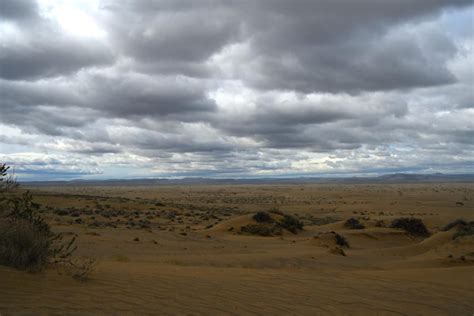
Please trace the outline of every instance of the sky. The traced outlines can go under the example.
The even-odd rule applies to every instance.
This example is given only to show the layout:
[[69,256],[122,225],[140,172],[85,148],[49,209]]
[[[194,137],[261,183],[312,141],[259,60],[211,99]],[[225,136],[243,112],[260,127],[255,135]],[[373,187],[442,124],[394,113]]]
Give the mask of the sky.
[[0,161],[12,165],[19,180],[48,180],[158,177],[282,177],[376,175],[399,172],[414,173],[474,173],[474,2],[470,0],[328,0],[192,1],[170,0],[0,0]]

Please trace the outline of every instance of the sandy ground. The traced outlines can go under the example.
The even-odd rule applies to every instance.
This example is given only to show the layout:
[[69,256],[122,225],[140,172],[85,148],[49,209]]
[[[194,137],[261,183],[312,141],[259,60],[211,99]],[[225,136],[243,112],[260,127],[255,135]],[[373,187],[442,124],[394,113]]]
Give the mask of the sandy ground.
[[[65,232],[78,237],[78,255],[97,258],[97,264],[88,281],[80,282],[51,268],[36,275],[0,266],[0,315],[178,314],[189,315],[250,314],[273,315],[317,314],[356,315],[474,315],[474,235],[453,239],[456,230],[442,231],[444,225],[457,218],[474,221],[474,184],[396,184],[388,185],[201,186],[147,187],[51,187],[33,188],[35,199],[44,215],[57,231]],[[252,222],[255,211],[276,209],[299,218],[306,226],[297,235],[287,232],[271,238],[241,234],[239,228]],[[426,238],[412,236],[402,230],[387,227],[394,218],[411,216],[422,219],[432,234]],[[364,223],[365,229],[347,229],[342,223],[351,216]],[[334,232],[344,236],[351,247],[338,247],[334,241]]]

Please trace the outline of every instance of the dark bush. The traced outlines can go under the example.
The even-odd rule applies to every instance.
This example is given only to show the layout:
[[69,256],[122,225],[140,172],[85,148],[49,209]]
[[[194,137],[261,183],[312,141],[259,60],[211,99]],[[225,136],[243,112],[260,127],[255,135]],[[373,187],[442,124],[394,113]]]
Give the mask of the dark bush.
[[249,224],[245,226],[241,227],[241,232],[246,233],[262,236],[268,236],[281,235],[284,228],[285,229],[295,234],[299,232],[298,231],[303,229],[303,223],[293,216],[282,213],[273,213],[278,215],[282,215],[284,217],[282,219],[277,221],[271,217],[268,212],[258,212],[252,217],[258,224]]
[[273,222],[273,220],[270,215],[269,213],[263,211],[259,211],[261,212],[257,212],[254,216],[253,214],[253,218],[256,222],[261,223],[266,223]]
[[447,224],[443,229],[443,231],[448,231],[455,227],[458,228],[468,225],[468,224],[465,220],[461,219],[457,219]]
[[349,244],[345,237],[337,233],[334,234],[335,238],[336,244],[342,247],[349,247]]
[[283,218],[280,223],[281,226],[291,232],[295,234],[300,230],[304,229],[303,228],[303,223],[293,216],[285,214]]
[[37,271],[46,267],[50,263],[57,265],[72,266],[73,262],[70,258],[72,254],[76,249],[74,237],[67,241],[63,240],[63,235],[53,233],[49,225],[35,209],[31,194],[27,192],[21,195],[14,180],[7,173],[8,167],[0,163],[0,264],[6,265],[19,269],[33,271]]
[[430,234],[428,230],[425,225],[421,219],[413,218],[399,218],[394,220],[393,220],[390,227],[393,228],[403,229],[404,230],[413,236],[428,237]]
[[472,221],[463,226],[460,226],[457,232],[453,235],[453,239],[457,239],[457,238],[466,236],[470,236],[474,235],[474,221]]
[[38,228],[28,221],[23,219],[2,219],[0,222],[0,264],[13,267],[19,269],[33,271],[38,271],[42,269],[47,265],[52,254],[51,249],[51,239],[47,232]]
[[345,221],[347,222],[344,223],[344,227],[351,229],[363,229],[366,227],[361,223],[360,223],[358,219],[354,218],[351,218]]
[[282,234],[282,230],[280,226],[276,224],[267,225],[265,224],[249,224],[241,227],[241,232],[250,234],[268,237],[269,236],[281,235]]

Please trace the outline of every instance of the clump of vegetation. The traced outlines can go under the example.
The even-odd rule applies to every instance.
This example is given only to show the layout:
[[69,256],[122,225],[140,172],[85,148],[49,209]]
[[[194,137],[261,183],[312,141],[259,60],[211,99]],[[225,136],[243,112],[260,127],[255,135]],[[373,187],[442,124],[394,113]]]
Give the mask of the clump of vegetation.
[[393,228],[402,229],[414,236],[427,237],[431,235],[422,220],[417,218],[411,218],[405,217],[407,218],[402,218],[394,219],[392,222],[390,227]]
[[354,218],[349,218],[351,219],[346,220],[344,224],[344,227],[351,229],[364,229],[365,227],[358,219]]
[[447,224],[443,229],[443,231],[448,231],[455,227],[458,228],[468,225],[468,224],[465,220],[461,219],[457,219]]
[[459,227],[458,231],[453,235],[453,239],[455,239],[466,236],[470,236],[474,235],[474,221],[470,221],[472,222],[466,223],[466,225],[460,226]]
[[285,229],[295,234],[299,231],[303,229],[304,224],[295,217],[284,213],[283,218],[280,222],[280,225]]
[[258,223],[256,224],[249,224],[241,227],[240,232],[245,233],[262,236],[270,236],[281,235],[284,230],[290,231],[294,234],[303,229],[303,223],[295,217],[287,214],[285,214],[279,211],[271,210],[270,213],[282,216],[282,219],[277,220],[272,217],[269,212],[258,212],[251,217]]
[[348,242],[347,239],[343,236],[337,233],[334,233],[335,240],[337,245],[338,245],[342,247],[350,247]]
[[264,223],[273,222],[273,220],[268,212],[260,211],[261,212],[258,212],[252,217],[256,222],[260,223]]
[[10,219],[6,218],[0,220],[0,264],[13,267],[24,270],[35,271],[43,269],[49,261],[51,242],[48,234],[37,229],[28,221],[20,219]]
[[241,228],[241,232],[250,234],[255,235],[267,237],[272,236],[280,235],[282,234],[282,230],[280,226],[276,224],[269,225],[255,224],[248,224],[250,225],[242,226]]
[[92,264],[85,261],[78,261],[71,257],[76,249],[75,237],[65,241],[64,235],[54,233],[49,225],[35,209],[32,200],[32,196],[28,191],[22,194],[17,189],[17,183],[8,172],[9,168],[4,164],[0,164],[0,264],[27,271],[41,271],[50,264],[66,267],[72,276],[78,275],[81,279],[87,276],[92,268]]

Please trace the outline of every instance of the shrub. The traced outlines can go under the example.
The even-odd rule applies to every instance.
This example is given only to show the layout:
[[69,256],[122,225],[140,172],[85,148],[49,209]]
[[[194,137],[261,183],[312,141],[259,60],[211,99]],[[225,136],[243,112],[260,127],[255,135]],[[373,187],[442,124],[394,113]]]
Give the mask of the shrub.
[[421,219],[413,218],[399,218],[393,220],[390,227],[393,228],[403,229],[404,230],[413,236],[428,237],[430,234],[428,230],[425,225]]
[[443,231],[448,231],[455,227],[457,228],[468,225],[468,223],[462,219],[457,219],[447,224],[443,229]]
[[5,265],[19,269],[33,271],[38,271],[42,269],[48,264],[51,254],[51,239],[48,233],[35,227],[34,224],[23,219],[7,219],[0,220],[0,264]]
[[270,215],[269,213],[263,211],[259,211],[261,212],[258,212],[252,217],[256,222],[261,223],[269,222],[273,222],[273,220]]
[[344,223],[344,227],[351,229],[363,229],[366,227],[361,223],[360,223],[358,219],[354,218],[351,218],[345,221],[347,222]]
[[268,236],[281,235],[283,230],[284,229],[296,234],[298,231],[303,229],[303,223],[293,216],[282,213],[275,213],[284,217],[280,220],[276,221],[276,220],[272,218],[268,212],[258,212],[252,217],[258,224],[249,224],[245,226],[241,227],[240,232],[247,233],[262,236]]
[[300,230],[304,229],[303,228],[303,223],[293,216],[285,214],[283,218],[280,223],[281,226],[291,232],[295,234]]
[[460,226],[457,232],[453,235],[453,239],[457,239],[457,238],[466,236],[470,236],[474,235],[474,221],[472,221],[463,226]]
[[336,235],[334,235],[337,246],[338,245],[342,247],[349,247],[349,244],[345,237],[337,233],[333,233]]
[[269,236],[281,235],[282,231],[281,227],[279,225],[275,224],[270,225],[260,224],[249,224],[241,227],[241,232],[256,235],[268,237]]
[[62,234],[57,234],[52,231],[49,225],[35,209],[31,194],[27,192],[21,195],[15,190],[17,185],[13,178],[7,174],[8,167],[0,163],[0,264],[6,265],[19,269],[33,271],[38,271],[44,269],[48,264],[52,264],[70,267],[72,271],[80,277],[84,276],[90,272],[89,264],[80,263],[71,257],[76,248],[75,243],[75,237],[65,241]]

